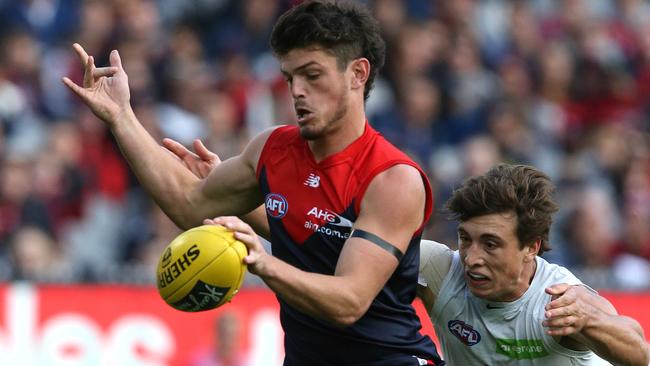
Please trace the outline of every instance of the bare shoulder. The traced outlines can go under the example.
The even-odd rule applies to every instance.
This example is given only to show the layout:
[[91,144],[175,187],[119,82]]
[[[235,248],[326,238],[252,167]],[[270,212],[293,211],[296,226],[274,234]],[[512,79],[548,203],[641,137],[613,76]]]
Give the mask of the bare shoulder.
[[425,203],[426,196],[425,183],[420,173],[415,167],[404,164],[398,164],[377,175],[370,183],[367,190],[362,203],[362,208],[369,208],[381,210],[385,214],[404,215],[414,211],[422,214]]
[[249,165],[254,169],[256,168],[263,149],[270,135],[278,128],[283,126],[280,125],[269,128],[261,132],[252,138],[246,146],[240,157]]
[[425,216],[426,198],[425,182],[417,169],[411,166],[401,164],[396,165],[377,175],[370,183],[361,203],[359,218],[357,224],[370,230],[384,239],[395,245],[404,253],[410,239],[422,224]]

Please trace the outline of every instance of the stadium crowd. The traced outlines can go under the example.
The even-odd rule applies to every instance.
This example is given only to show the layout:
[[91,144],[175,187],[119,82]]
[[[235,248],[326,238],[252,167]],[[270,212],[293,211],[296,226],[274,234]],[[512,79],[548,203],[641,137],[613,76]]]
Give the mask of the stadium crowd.
[[[466,177],[484,172],[499,161],[531,164],[545,171],[555,181],[561,209],[551,235],[552,250],[543,257],[567,267],[586,283],[598,288],[650,290],[650,6],[644,0],[426,0],[368,0],[388,43],[387,61],[367,104],[369,119],[387,138],[415,158],[429,174],[434,190],[436,212],[423,237],[456,246],[455,226],[440,209],[452,191]],[[271,28],[279,14],[296,2],[291,0],[138,0],[0,0],[0,280],[154,283],[154,266],[162,249],[179,231],[139,186],[107,130],[61,82],[61,75],[71,75],[80,83],[82,72],[70,45],[79,42],[103,66],[111,49],[119,49],[130,82],[132,103],[139,119],[156,138],[171,137],[188,145],[199,137],[223,159],[238,153],[247,139],[279,120],[294,124],[295,118],[285,82],[267,44]]]

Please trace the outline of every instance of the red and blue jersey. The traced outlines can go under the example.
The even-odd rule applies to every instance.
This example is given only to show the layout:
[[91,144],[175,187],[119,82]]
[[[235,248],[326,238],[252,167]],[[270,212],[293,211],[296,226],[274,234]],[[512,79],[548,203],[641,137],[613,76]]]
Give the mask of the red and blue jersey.
[[[365,133],[342,151],[319,162],[315,161],[306,141],[300,135],[297,126],[278,127],[269,137],[262,151],[257,168],[257,178],[265,199],[266,211],[271,233],[272,252],[274,256],[300,269],[310,272],[333,275],[343,246],[360,211],[360,205],[368,185],[376,175],[397,164],[412,165],[420,171],[426,190],[426,211],[424,224],[431,214],[432,204],[431,190],[425,174],[411,159],[388,142],[366,122]],[[415,298],[419,263],[419,244],[422,228],[414,235],[406,252],[395,271],[373,302],[366,314],[350,327],[338,328],[300,312],[278,297],[281,307],[280,319],[285,333],[285,365],[375,365],[384,364],[401,365],[399,360],[410,359],[415,363],[404,363],[418,366],[415,357],[442,364],[431,339],[420,333],[421,324],[411,304]]]

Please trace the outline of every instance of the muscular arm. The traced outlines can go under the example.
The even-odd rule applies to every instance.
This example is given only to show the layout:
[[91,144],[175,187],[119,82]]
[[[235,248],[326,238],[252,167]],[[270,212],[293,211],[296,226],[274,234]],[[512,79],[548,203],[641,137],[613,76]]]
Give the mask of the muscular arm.
[[[305,272],[269,255],[261,254],[248,269],[259,275],[269,287],[292,306],[308,314],[340,326],[349,326],[363,316],[376,296],[396,269],[398,262],[395,256],[373,243],[364,239],[353,237],[346,241],[340,255],[334,276]],[[422,179],[418,171],[412,167],[404,165],[397,165],[378,175],[370,184],[361,205],[360,213],[355,225],[355,229],[361,229],[374,234],[395,246],[403,253],[407,250],[410,240],[423,221],[425,202],[425,192]]]
[[76,44],[72,45],[84,68],[83,88],[66,77],[62,81],[87,104],[94,114],[104,121],[115,137],[123,154],[140,182],[169,217],[180,227],[187,228],[200,224],[203,218],[226,214],[233,215],[245,214],[261,204],[262,200],[255,177],[255,168],[263,145],[271,131],[264,132],[251,141],[242,154],[220,164],[205,179],[201,179],[188,170],[172,155],[165,152],[138,121],[131,108],[128,78],[123,68],[119,54],[115,49],[110,55],[110,67],[96,68],[93,57],[88,55],[81,45]]
[[638,322],[631,318],[618,315],[612,304],[607,300],[583,286],[571,286],[564,284],[550,286],[547,292],[557,297],[547,305],[546,310],[547,319],[543,324],[549,328],[549,334],[556,336],[566,336],[567,341],[563,340],[560,343],[571,348],[571,343],[577,343],[591,350],[606,360],[616,365],[632,365],[647,366],[650,361],[648,346],[643,335],[643,331]]
[[126,113],[111,126],[121,150],[139,181],[165,213],[180,227],[186,229],[200,224],[204,218],[222,215],[238,215],[246,213],[259,205],[262,201],[255,177],[255,166],[263,145],[270,132],[266,132],[253,139],[242,154],[227,160],[215,167],[205,179],[199,179],[169,154],[165,153],[147,132],[132,113]]

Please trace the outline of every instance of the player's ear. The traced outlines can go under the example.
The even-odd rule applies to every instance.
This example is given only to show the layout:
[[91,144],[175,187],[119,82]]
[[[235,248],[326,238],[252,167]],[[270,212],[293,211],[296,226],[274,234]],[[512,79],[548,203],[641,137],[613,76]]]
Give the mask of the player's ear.
[[541,247],[541,239],[538,239],[531,244],[532,245],[527,245],[525,248],[526,254],[525,252],[526,261],[533,261],[539,252],[539,251]]
[[367,81],[370,74],[370,65],[369,61],[365,58],[360,58],[352,61],[350,66],[352,73],[352,82],[351,84],[353,89],[362,88],[364,87]]

